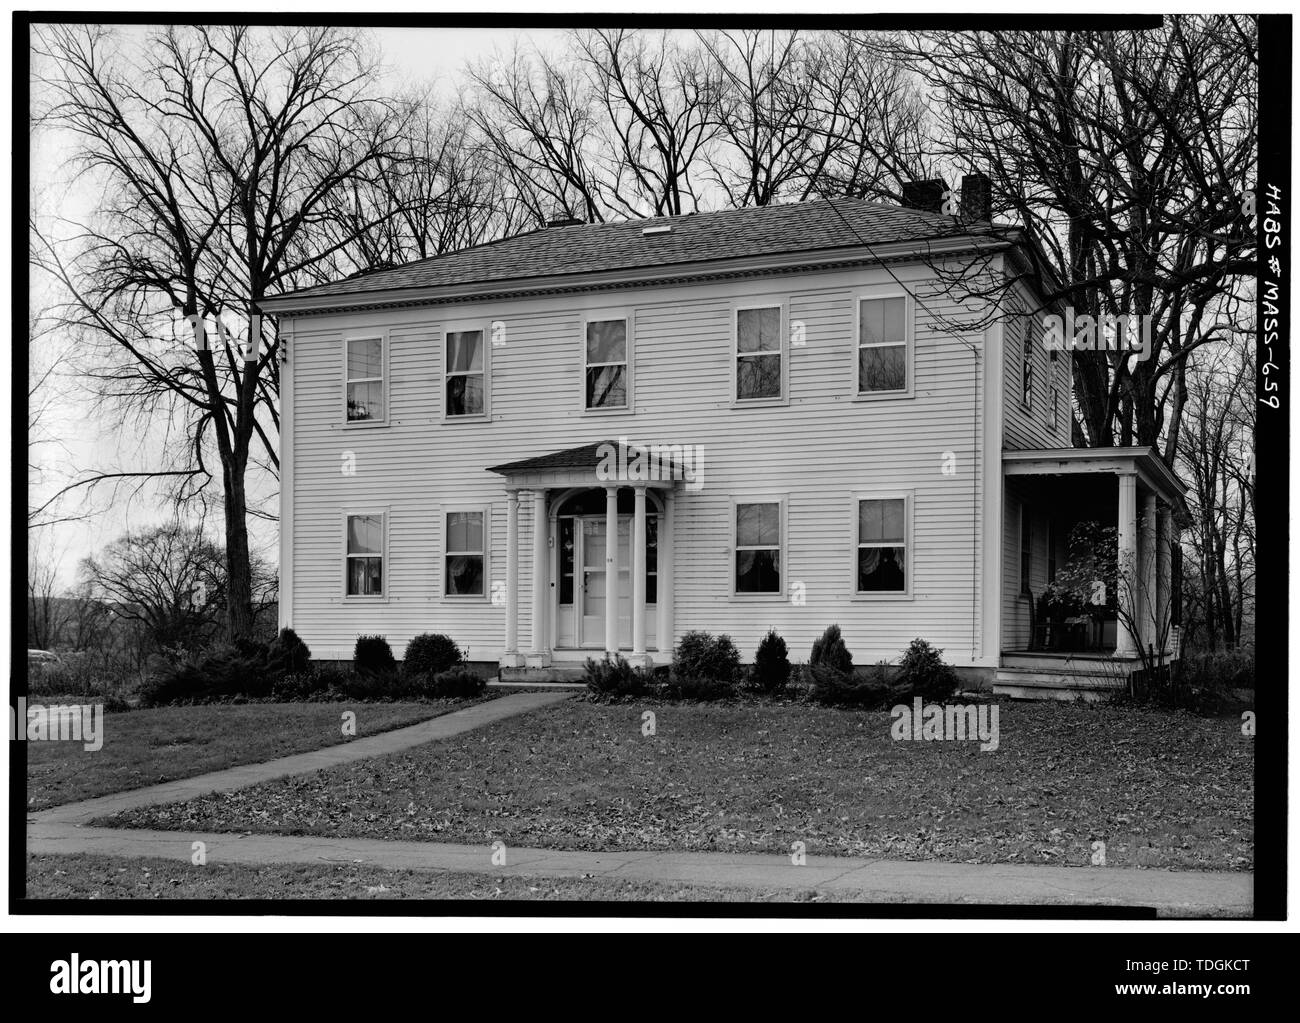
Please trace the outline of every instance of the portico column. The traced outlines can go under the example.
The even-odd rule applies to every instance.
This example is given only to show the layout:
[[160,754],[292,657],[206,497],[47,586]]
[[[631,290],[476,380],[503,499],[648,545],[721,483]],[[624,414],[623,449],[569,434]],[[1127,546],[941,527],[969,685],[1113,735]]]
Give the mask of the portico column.
[[646,543],[647,539],[646,506],[647,493],[644,485],[634,487],[634,518],[631,548],[632,603],[632,634],[633,658],[636,663],[644,666],[647,662],[646,651]]
[[1168,649],[1170,640],[1169,624],[1171,620],[1172,598],[1172,516],[1170,507],[1163,503],[1158,508],[1156,535],[1156,550],[1157,570],[1156,579],[1157,609],[1156,620],[1158,624],[1157,639],[1164,649]]
[[664,510],[658,525],[657,582],[656,596],[658,617],[657,626],[657,645],[662,663],[670,660],[672,655],[674,622],[673,541],[674,493],[670,490],[662,492]]
[[614,486],[606,486],[606,650],[608,655],[618,653],[618,610],[619,592],[618,569],[618,511],[617,498],[618,488]]
[[1133,635],[1128,623],[1135,619],[1133,602],[1136,576],[1136,475],[1131,473],[1118,475],[1118,503],[1117,516],[1118,538],[1118,564],[1116,600],[1118,605],[1116,655],[1131,657],[1137,654],[1137,638]]
[[511,488],[507,493],[506,593],[505,649],[502,666],[519,667],[518,634],[518,525],[519,492]]
[[1139,587],[1139,599],[1138,612],[1141,625],[1140,634],[1144,650],[1153,646],[1156,640],[1155,625],[1158,604],[1156,585],[1156,526],[1157,500],[1155,494],[1149,492],[1144,496],[1140,540],[1141,550],[1140,559],[1141,581]]
[[546,641],[546,613],[548,574],[547,567],[547,540],[548,534],[546,508],[546,489],[539,488],[533,491],[533,553],[532,578],[531,641],[530,659],[537,666],[548,666],[549,652]]

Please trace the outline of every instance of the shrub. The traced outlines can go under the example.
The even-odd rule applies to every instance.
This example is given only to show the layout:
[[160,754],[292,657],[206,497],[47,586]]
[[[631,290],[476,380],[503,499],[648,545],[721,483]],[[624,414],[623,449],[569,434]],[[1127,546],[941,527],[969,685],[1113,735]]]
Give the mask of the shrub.
[[358,637],[354,651],[354,666],[357,673],[368,675],[391,675],[396,673],[397,667],[389,645],[385,638],[381,636],[362,635]]
[[592,696],[604,699],[644,695],[652,686],[652,673],[644,669],[634,668],[622,655],[616,654],[612,658],[607,654],[601,661],[588,657],[585,663],[585,679],[588,691]]
[[267,668],[273,679],[288,673],[303,673],[307,671],[311,655],[308,647],[291,628],[286,627],[280,631],[276,638],[269,645],[267,651]]
[[822,661],[805,665],[805,674],[811,688],[811,699],[823,704],[873,708],[892,703],[900,691],[888,682],[881,672],[877,671],[873,677],[862,678]]
[[317,665],[298,672],[286,672],[274,678],[271,687],[271,698],[279,702],[304,702],[325,697],[330,689],[328,679],[321,666]]
[[790,679],[791,669],[786,642],[772,629],[764,636],[757,649],[751,675],[752,685],[763,693],[774,694],[784,689]]
[[1255,689],[1255,661],[1252,651],[1208,651],[1193,653],[1184,652],[1177,663],[1177,674],[1181,683],[1197,689],[1218,690]]
[[844,674],[852,674],[853,670],[852,657],[843,640],[840,628],[837,624],[833,624],[826,629],[821,637],[814,642],[810,655],[809,666],[824,666]]
[[472,670],[460,666],[450,668],[430,677],[430,693],[438,698],[466,699],[480,697],[486,689],[487,680]]
[[736,686],[734,682],[699,676],[683,676],[673,672],[664,684],[661,691],[664,698],[699,701],[713,701],[730,699],[736,695]]
[[402,666],[404,673],[415,676],[433,676],[441,674],[462,662],[462,652],[452,639],[446,635],[425,633],[415,636],[407,646]]
[[722,635],[715,638],[708,633],[699,631],[685,633],[675,651],[672,666],[672,675],[684,679],[709,679],[717,682],[730,684],[736,681],[740,673],[740,656],[729,636]]
[[951,696],[958,688],[958,679],[954,669],[942,660],[942,649],[937,649],[921,638],[915,638],[903,656],[897,681],[908,697],[920,697],[926,700],[942,701]]
[[45,664],[34,670],[29,670],[27,692],[30,697],[60,695],[70,695],[90,697],[116,697],[135,688],[139,682],[139,674],[109,658],[86,651],[63,655],[60,663]]
[[219,644],[202,653],[189,655],[150,676],[141,689],[142,706],[158,706],[173,703],[198,703],[233,697],[260,697],[268,695],[271,689],[271,680],[267,668],[267,648],[250,641],[237,645]]

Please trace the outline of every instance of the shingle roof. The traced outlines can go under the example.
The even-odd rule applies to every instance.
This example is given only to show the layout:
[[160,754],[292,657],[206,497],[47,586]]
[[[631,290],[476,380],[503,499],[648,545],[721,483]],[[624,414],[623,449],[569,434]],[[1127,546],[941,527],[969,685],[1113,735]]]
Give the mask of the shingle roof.
[[626,459],[635,458],[637,451],[644,451],[655,456],[661,474],[675,470],[685,471],[686,467],[669,457],[669,452],[648,449],[625,439],[619,440],[606,440],[570,448],[487,468],[488,471],[507,476],[540,471],[568,469],[595,469],[611,457]]
[[[642,220],[546,228],[494,242],[290,293],[295,299],[353,296],[413,288],[484,284],[605,271],[645,269],[732,258],[806,252],[990,233],[988,225],[961,225],[951,216],[892,205],[845,198]],[[671,232],[643,234],[644,228],[671,225]]]
[[505,475],[542,470],[576,468],[596,468],[602,458],[602,448],[606,450],[610,447],[617,448],[617,441],[602,441],[491,467],[487,471]]

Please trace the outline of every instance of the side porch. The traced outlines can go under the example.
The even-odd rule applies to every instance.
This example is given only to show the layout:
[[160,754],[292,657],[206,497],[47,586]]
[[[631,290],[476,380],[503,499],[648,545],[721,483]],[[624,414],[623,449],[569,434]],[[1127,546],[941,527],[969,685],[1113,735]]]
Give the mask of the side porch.
[[[1100,699],[1127,688],[1131,675],[1149,663],[1167,663],[1178,656],[1174,552],[1180,520],[1185,520],[1184,486],[1151,447],[1100,449],[1044,449],[1003,452],[1003,573],[1000,656],[993,692],[1024,699]],[[1079,558],[1090,541],[1109,558]]]

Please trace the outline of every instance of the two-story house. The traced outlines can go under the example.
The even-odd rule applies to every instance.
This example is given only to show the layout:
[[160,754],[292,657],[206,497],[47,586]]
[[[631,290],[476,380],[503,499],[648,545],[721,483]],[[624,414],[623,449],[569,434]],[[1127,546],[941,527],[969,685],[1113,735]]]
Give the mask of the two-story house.
[[[1042,338],[1043,305],[1023,242],[992,231],[977,187],[962,214],[844,199],[608,224],[559,223],[528,234],[266,300],[262,309],[278,317],[282,342],[280,613],[322,659],[349,659],[358,634],[384,634],[399,657],[414,634],[448,633],[474,661],[499,665],[505,678],[570,678],[588,656],[617,651],[643,665],[668,662],[675,640],[690,629],[729,634],[748,659],[766,630],[776,628],[799,659],[827,625],[838,622],[858,665],[894,659],[919,635],[967,675],[1013,695],[1064,694],[1112,684],[1146,637],[1114,624],[1085,654],[1034,651],[1033,600],[1052,576],[1073,523],[1090,517],[1119,527],[1121,549],[1135,555],[1155,608],[1168,612],[1167,542],[1183,487],[1150,448],[1072,449],[1070,436],[1071,354],[1049,351]],[[944,272],[976,258],[1002,286],[958,300]],[[911,189],[917,206],[931,205],[932,190]]]

